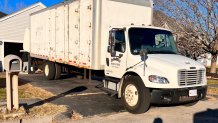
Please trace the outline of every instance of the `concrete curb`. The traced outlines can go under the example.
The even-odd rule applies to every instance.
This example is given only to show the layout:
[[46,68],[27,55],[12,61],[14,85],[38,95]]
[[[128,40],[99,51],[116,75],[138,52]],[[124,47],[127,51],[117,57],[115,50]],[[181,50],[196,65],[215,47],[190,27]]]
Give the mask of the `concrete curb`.
[[36,118],[24,119],[14,120],[8,121],[4,121],[1,123],[52,123],[53,119],[53,117],[51,116],[48,116],[44,117],[40,117]]

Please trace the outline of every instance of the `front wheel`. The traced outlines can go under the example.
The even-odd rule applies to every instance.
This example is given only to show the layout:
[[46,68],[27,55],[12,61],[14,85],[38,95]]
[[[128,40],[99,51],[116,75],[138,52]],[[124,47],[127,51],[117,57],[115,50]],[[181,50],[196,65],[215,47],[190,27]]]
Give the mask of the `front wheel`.
[[121,98],[125,107],[130,113],[137,114],[143,113],[147,111],[149,109],[150,105],[150,101],[151,99],[150,94],[150,90],[147,88],[146,88],[141,79],[141,78],[134,76],[129,76],[125,81],[121,91],[122,93]]

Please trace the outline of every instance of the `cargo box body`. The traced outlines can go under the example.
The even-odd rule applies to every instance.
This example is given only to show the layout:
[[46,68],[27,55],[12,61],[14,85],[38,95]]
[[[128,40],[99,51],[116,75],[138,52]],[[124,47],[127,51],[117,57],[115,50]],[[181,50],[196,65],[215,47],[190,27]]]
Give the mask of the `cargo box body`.
[[105,56],[107,49],[110,28],[118,26],[122,26],[124,27],[131,24],[138,25],[148,25],[152,24],[152,11],[153,3],[149,0],[75,0],[73,1],[65,2],[38,12],[31,15],[30,39],[28,43],[28,50],[32,57],[43,59],[56,62],[74,66],[78,67],[91,69],[96,70],[103,70],[105,63]]

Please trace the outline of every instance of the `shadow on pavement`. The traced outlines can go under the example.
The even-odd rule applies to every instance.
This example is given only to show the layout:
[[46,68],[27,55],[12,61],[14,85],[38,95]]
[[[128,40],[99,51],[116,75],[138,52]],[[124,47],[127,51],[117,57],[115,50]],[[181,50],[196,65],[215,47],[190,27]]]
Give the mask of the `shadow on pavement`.
[[67,91],[56,96],[54,96],[50,98],[37,102],[27,106],[27,110],[28,108],[27,112],[30,108],[33,108],[35,106],[39,106],[44,104],[47,103],[51,102],[57,99],[65,96],[72,93],[81,92],[86,90],[88,88],[84,86],[80,86],[78,87],[77,87],[73,89]]
[[218,123],[218,109],[213,109],[215,110],[211,109],[208,109],[205,111],[194,114],[193,119],[194,120],[193,123]]
[[160,118],[155,118],[153,123],[163,123],[163,120]]

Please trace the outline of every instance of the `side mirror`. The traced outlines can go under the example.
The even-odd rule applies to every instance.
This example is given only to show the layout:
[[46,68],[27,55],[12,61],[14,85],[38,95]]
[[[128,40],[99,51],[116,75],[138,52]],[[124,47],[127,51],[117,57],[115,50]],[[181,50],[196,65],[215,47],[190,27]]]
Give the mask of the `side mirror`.
[[146,60],[148,56],[147,57],[148,51],[146,49],[142,49],[140,52],[141,60],[144,61]]
[[119,54],[119,58],[122,58],[123,56],[123,54]]

